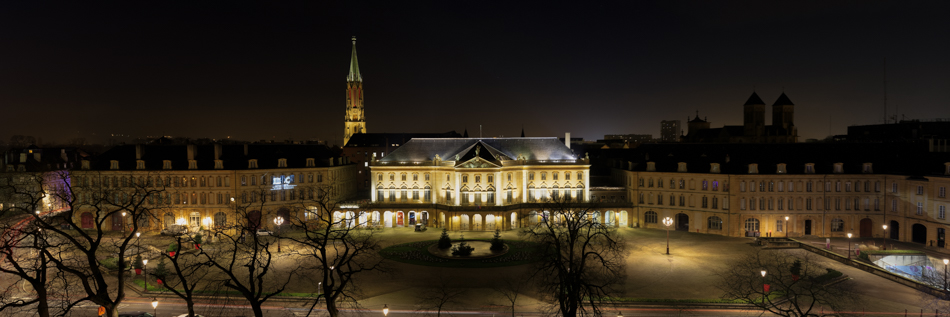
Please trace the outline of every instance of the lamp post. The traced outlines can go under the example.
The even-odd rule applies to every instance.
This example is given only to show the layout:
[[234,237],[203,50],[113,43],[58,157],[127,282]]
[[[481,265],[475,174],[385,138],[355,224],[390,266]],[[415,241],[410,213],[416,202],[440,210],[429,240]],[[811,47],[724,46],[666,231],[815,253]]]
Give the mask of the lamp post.
[[124,211],[121,213],[122,217],[122,222],[121,227],[122,225],[122,232],[124,236],[125,228],[125,220],[126,212]]
[[666,217],[663,219],[663,223],[667,228],[667,239],[666,254],[668,255],[670,254],[669,249],[669,233],[670,227],[673,223],[673,219],[670,217]]
[[760,272],[763,279],[763,283],[764,287],[763,288],[765,293],[769,292],[769,284],[767,284],[765,277],[766,277],[767,271],[763,269]]
[[847,235],[848,239],[848,258],[850,261],[851,257],[851,241],[852,233],[848,233]]
[[945,265],[945,271],[944,280],[945,278],[944,289],[946,290],[950,290],[950,285],[948,285],[948,276],[947,278],[948,270],[948,265],[950,265],[950,259],[943,259],[943,261]]
[[882,239],[882,250],[886,250],[886,242],[887,226],[886,224],[882,226],[884,231],[883,230]]
[[786,234],[785,237],[788,238],[788,232],[789,228],[788,227],[788,223],[789,217],[787,216],[785,216],[785,221],[784,226],[783,230],[784,229]]
[[276,225],[277,226],[276,230],[278,235],[278,241],[277,239],[278,245],[277,252],[280,253],[281,251],[281,247],[279,235],[280,227],[281,225],[284,221],[283,217],[279,216],[274,219],[275,226]]
[[143,271],[144,273],[143,278],[145,282],[145,288],[147,292],[148,288],[147,267],[148,259],[144,259],[142,260],[143,264]]
[[386,305],[385,303],[382,311],[384,315],[384,316],[388,316],[389,310],[387,303]]
[[151,304],[153,308],[153,316],[157,316],[157,310],[158,302],[157,298],[155,298],[153,297]]

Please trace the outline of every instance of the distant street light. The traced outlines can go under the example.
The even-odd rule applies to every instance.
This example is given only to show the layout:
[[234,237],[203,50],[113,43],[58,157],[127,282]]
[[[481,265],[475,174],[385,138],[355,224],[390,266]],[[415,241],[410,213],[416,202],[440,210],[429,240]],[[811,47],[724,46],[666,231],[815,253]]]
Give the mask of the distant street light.
[[670,228],[673,223],[673,219],[669,217],[665,217],[663,220],[663,224],[667,227],[667,241],[666,254],[668,255],[670,254],[669,249],[669,234]]
[[281,251],[281,247],[279,235],[280,233],[280,227],[281,225],[284,221],[283,217],[279,216],[274,219],[274,223],[276,224],[277,228],[278,243],[278,247],[277,252],[280,253]]
[[146,292],[148,289],[147,267],[148,259],[144,259],[142,260],[143,264],[143,266],[144,278],[143,276]]
[[848,258],[850,261],[851,257],[851,241],[852,233],[848,233],[847,235],[848,239]]
[[153,298],[151,304],[153,308],[153,316],[157,316],[157,310],[158,302],[157,298]]
[[882,226],[884,231],[882,237],[882,250],[886,250],[886,242],[887,226],[886,224]]
[[785,216],[785,221],[784,226],[783,230],[784,229],[786,234],[786,238],[788,238],[788,233],[789,227],[788,223],[789,217],[787,216]]
[[122,222],[122,232],[124,235],[125,229],[125,220],[126,212],[123,211],[121,214],[122,218],[121,220]]
[[383,311],[382,309],[384,316],[388,316],[389,310],[388,305],[386,304],[384,304]]
[[948,285],[948,280],[947,276],[948,272],[948,265],[950,265],[950,259],[944,259],[943,261],[945,265],[945,273],[944,277],[945,277],[944,289],[946,290],[950,289],[950,285]]
[[765,278],[767,273],[767,271],[765,270],[761,270],[760,272],[763,278],[763,288],[765,293],[769,292],[769,284],[767,284],[767,282]]

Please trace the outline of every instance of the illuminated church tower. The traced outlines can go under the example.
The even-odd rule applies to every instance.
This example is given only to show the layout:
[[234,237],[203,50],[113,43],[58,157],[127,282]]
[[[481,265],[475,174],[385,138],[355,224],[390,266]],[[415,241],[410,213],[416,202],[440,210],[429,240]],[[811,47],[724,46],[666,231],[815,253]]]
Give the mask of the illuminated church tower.
[[352,37],[353,44],[349,69],[349,73],[347,77],[347,90],[345,120],[345,128],[343,144],[344,146],[354,134],[361,133],[366,133],[366,127],[363,100],[363,91],[362,78],[359,71],[356,50],[356,36]]

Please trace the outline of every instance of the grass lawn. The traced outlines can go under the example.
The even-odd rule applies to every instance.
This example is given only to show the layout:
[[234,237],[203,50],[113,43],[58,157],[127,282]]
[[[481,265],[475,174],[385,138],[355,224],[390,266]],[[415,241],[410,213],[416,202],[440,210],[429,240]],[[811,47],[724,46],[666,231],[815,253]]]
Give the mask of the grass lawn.
[[[387,259],[404,263],[427,266],[457,268],[488,268],[513,266],[527,264],[536,261],[537,257],[532,255],[538,251],[538,246],[534,243],[516,240],[504,240],[509,248],[508,252],[500,256],[482,259],[445,259],[433,255],[428,251],[428,247],[438,242],[438,240],[421,241],[394,245],[381,250],[380,254]],[[490,239],[466,239],[466,241],[490,241]]]

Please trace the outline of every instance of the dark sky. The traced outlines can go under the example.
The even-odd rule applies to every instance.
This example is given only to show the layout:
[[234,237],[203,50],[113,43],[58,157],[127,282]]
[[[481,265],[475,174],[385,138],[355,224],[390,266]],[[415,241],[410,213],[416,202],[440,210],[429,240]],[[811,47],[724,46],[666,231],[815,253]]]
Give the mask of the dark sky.
[[264,4],[194,1],[69,2],[7,1],[0,4],[0,100],[3,110],[0,141],[14,134],[34,135],[50,142],[82,137],[95,141],[113,133],[138,137],[162,135],[244,139],[325,139],[337,144],[342,137],[345,86],[352,34],[357,36],[369,132],[438,132],[467,129],[476,137],[482,124],[485,136],[517,136],[523,124],[528,136],[562,136],[565,131],[592,140],[607,134],[648,133],[658,137],[660,119],[685,119],[697,111],[715,126],[742,124],[742,105],[754,88],[769,106],[784,90],[795,104],[795,121],[802,139],[845,133],[848,125],[882,123],[884,115],[884,63],[887,59],[887,115],[902,114],[911,119],[949,118],[950,108],[950,1],[745,1],[715,2],[636,1],[573,3],[494,1],[271,2]]

